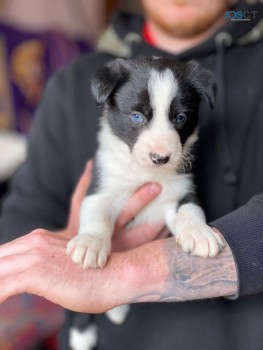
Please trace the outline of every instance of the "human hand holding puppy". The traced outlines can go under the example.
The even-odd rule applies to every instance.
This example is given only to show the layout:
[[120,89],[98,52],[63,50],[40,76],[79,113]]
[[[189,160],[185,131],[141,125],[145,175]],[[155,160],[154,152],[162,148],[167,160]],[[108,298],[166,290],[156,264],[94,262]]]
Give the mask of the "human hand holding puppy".
[[[157,183],[149,183],[137,190],[131,197],[122,209],[122,211],[115,224],[115,228],[112,241],[112,251],[121,251],[131,249],[153,240],[163,238],[168,235],[168,230],[162,226],[164,224],[148,224],[127,230],[125,227],[142,208],[158,196],[161,191],[161,186]],[[81,205],[86,195],[91,181],[92,165],[93,165],[92,161],[88,161],[86,167],[79,180],[71,199],[71,204],[70,213],[67,226],[64,230],[60,231],[59,234],[67,239],[71,239],[75,236],[79,226],[80,212]]]
[[[172,301],[196,299],[235,294],[237,289],[235,264],[230,249],[226,243],[224,249],[216,259],[206,259],[190,256],[177,247],[174,238],[170,238],[152,241],[156,238],[162,237],[167,233],[154,228],[144,231],[142,226],[136,231],[129,231],[122,235],[116,235],[113,245],[118,250],[131,248],[143,244],[139,247],[121,252],[113,252],[105,268],[101,269],[80,269],[66,254],[67,238],[74,236],[74,229],[78,224],[78,209],[91,177],[89,166],[82,176],[73,196],[70,219],[67,229],[56,234],[48,231],[39,229],[0,247],[0,303],[15,294],[28,293],[38,295],[73,311],[98,313],[126,303],[158,301]],[[157,196],[158,190],[155,194],[150,189],[151,185],[147,185],[135,193],[130,199],[131,207],[128,203],[118,220],[120,226],[141,207]]]

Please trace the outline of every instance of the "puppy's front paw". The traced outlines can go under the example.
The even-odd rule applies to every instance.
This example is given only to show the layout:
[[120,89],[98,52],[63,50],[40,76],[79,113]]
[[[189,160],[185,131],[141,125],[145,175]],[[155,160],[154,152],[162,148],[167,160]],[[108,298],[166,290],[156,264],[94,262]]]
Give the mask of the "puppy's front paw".
[[219,235],[214,232],[209,226],[205,224],[193,224],[186,227],[177,232],[176,236],[176,240],[182,247],[183,251],[202,257],[212,257],[216,256],[223,246],[223,242]]
[[107,238],[103,238],[94,236],[87,234],[79,234],[68,242],[67,249],[67,254],[71,257],[72,261],[80,265],[83,269],[90,268],[95,268],[99,267],[102,268],[105,264],[110,251],[110,242]]

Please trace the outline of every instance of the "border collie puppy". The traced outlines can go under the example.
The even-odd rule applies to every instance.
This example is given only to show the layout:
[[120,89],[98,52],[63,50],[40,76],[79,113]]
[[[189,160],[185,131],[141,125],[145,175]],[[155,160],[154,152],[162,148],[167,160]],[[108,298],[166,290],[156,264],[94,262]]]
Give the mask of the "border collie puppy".
[[193,180],[189,168],[192,158],[191,149],[197,139],[198,111],[200,99],[204,98],[213,108],[216,86],[213,74],[193,61],[186,63],[164,58],[143,58],[134,60],[118,59],[113,60],[95,74],[92,81],[92,92],[98,104],[102,109],[101,127],[98,137],[99,147],[95,157],[93,185],[83,202],[81,210],[79,234],[68,243],[67,252],[75,263],[79,264],[82,268],[95,268],[104,266],[110,252],[114,224],[125,202],[137,188],[148,182],[159,182],[162,186],[162,193],[140,212],[128,226],[135,226],[149,222],[163,222],[174,236],[185,252],[189,252],[202,257],[215,257],[223,243],[206,223],[203,211],[197,203],[194,192]]
[[[115,222],[124,204],[134,191],[144,184],[150,182],[161,183],[162,191],[156,199],[150,203],[130,222],[129,227],[151,222],[163,222],[174,236],[184,251],[203,257],[214,257],[223,245],[221,240],[206,223],[205,216],[196,199],[191,171],[191,164],[193,157],[191,150],[197,139],[199,101],[203,98],[213,107],[215,98],[216,86],[213,74],[193,61],[182,63],[171,59],[151,57],[132,60],[126,59],[115,59],[98,71],[92,79],[92,92],[97,103],[102,109],[102,116],[98,137],[99,145],[94,162],[92,183],[88,193],[82,204],[80,220],[79,234],[68,243],[67,250],[73,261],[83,268],[95,268],[104,266],[110,253],[112,236]],[[128,311],[128,306],[121,306],[106,313],[117,325],[123,322]],[[76,338],[72,345],[72,349],[80,349],[77,333],[83,337],[80,342],[87,345],[84,349],[89,349],[88,342],[94,345],[96,334],[92,333],[91,340],[85,339],[85,334],[71,330]]]

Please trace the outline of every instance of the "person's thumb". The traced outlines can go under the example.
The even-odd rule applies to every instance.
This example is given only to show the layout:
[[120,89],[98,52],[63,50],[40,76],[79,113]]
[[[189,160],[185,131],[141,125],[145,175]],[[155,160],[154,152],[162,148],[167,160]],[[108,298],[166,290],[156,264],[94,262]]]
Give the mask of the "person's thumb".
[[91,181],[92,173],[92,167],[93,163],[92,160],[89,160],[86,166],[84,171],[81,176],[78,182],[75,190],[72,196],[70,209],[70,213],[67,228],[71,233],[71,230],[74,236],[77,232],[77,231],[79,224],[79,218],[81,205],[86,195],[89,186]]

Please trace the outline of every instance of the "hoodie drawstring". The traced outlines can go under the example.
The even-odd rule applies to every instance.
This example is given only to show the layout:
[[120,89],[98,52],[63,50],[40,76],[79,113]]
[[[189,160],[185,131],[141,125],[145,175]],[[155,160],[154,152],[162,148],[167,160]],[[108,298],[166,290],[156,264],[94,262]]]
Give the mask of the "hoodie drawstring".
[[216,144],[216,148],[218,152],[221,167],[223,172],[223,176],[226,183],[231,184],[235,184],[237,181],[237,177],[235,171],[234,171],[227,139],[226,120],[226,114],[225,116],[226,108],[225,86],[224,81],[224,65],[225,47],[231,45],[232,41],[231,37],[228,33],[222,32],[216,36],[215,40],[217,49],[216,54],[215,70],[218,86],[217,103],[217,107],[214,112],[214,122],[216,126],[215,140]]

